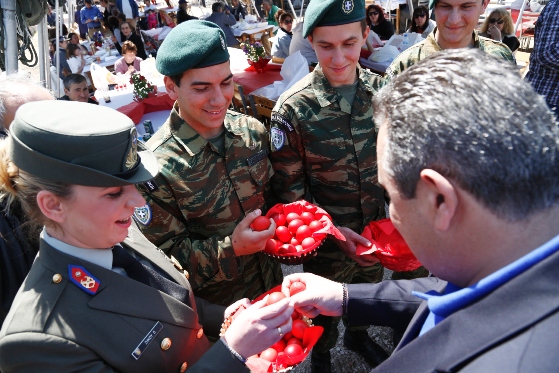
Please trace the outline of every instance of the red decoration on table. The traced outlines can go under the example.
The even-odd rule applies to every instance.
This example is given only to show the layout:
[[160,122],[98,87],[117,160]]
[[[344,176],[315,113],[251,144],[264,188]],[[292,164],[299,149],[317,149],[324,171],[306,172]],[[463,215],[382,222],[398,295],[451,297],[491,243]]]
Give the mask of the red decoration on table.
[[[282,263],[293,265],[300,264],[310,259],[315,252],[325,239],[327,234],[332,235],[337,238],[345,241],[343,234],[335,227],[329,214],[323,209],[304,200],[300,200],[289,204],[276,204],[267,212],[266,217],[273,218],[278,226],[276,227],[275,246],[267,243],[264,253],[272,257]],[[307,237],[312,237],[315,242],[310,244],[304,244],[299,229],[305,230],[303,226],[312,228],[309,234],[304,235]],[[312,220],[319,222],[318,229],[314,228],[313,222],[307,225],[304,217],[304,213],[310,214]],[[286,217],[285,222],[278,223],[277,215]],[[297,215],[296,219],[290,219],[291,214]],[[300,245],[301,249],[296,249]]]
[[175,101],[171,99],[167,93],[166,93],[153,97],[149,97],[139,102],[134,101],[127,105],[121,107],[116,110],[128,116],[135,123],[139,123],[141,119],[144,114],[154,112],[166,110],[172,110]]
[[269,58],[261,58],[257,61],[253,61],[249,59],[247,59],[247,62],[253,67],[256,72],[260,74],[263,73],[270,60]]
[[382,220],[370,222],[361,235],[369,240],[373,245],[369,248],[362,245],[357,245],[356,252],[357,255],[373,255],[377,257],[383,266],[391,270],[403,272],[406,271],[412,271],[420,267],[421,263],[416,259],[401,235],[394,226],[390,219],[384,219]]

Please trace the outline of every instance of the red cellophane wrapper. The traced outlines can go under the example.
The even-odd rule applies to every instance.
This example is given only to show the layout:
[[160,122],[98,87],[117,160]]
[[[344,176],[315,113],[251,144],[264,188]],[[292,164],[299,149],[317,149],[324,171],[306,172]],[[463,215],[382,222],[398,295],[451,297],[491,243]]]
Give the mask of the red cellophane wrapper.
[[263,251],[263,252],[284,264],[292,265],[296,265],[304,263],[312,257],[317,249],[323,242],[328,234],[332,235],[340,240],[345,241],[343,234],[335,227],[329,214],[323,209],[304,200],[300,200],[289,204],[276,204],[267,212],[266,217],[270,218],[274,215],[278,214],[282,214],[286,215],[293,212],[300,215],[306,211],[311,213],[315,216],[315,220],[320,220],[323,224],[323,228],[318,230],[313,233],[313,238],[318,241],[311,247],[306,250],[300,252],[288,254],[282,254]]
[[364,229],[362,236],[366,238],[372,243],[372,247],[366,247],[362,245],[357,245],[356,250],[356,255],[373,255],[377,257],[383,266],[391,270],[401,272],[412,271],[420,267],[421,263],[416,259],[401,235],[394,226],[390,219],[385,219],[371,222]]
[[[275,362],[270,362],[266,360],[258,358],[249,358],[246,364],[253,373],[284,372],[290,370],[304,360],[309,354],[312,348],[317,342],[323,332],[323,328],[320,326],[310,326],[305,331],[303,337],[303,352],[300,356],[290,357],[286,355],[278,356]],[[281,285],[279,285],[265,293],[262,294],[251,303],[254,303],[262,299],[267,295],[274,292],[281,292]]]

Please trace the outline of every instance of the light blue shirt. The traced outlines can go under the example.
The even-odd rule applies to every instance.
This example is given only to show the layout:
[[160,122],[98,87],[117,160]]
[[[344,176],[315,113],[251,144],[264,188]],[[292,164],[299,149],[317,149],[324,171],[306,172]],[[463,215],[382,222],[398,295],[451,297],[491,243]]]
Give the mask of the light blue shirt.
[[482,279],[477,283],[466,288],[461,288],[451,283],[448,284],[444,294],[440,294],[434,291],[425,293],[413,292],[413,294],[427,301],[430,312],[420,332],[420,336],[425,333],[447,317],[460,310],[468,306],[496,289],[523,272],[542,261],[559,250],[559,235],[548,242],[510,264]]

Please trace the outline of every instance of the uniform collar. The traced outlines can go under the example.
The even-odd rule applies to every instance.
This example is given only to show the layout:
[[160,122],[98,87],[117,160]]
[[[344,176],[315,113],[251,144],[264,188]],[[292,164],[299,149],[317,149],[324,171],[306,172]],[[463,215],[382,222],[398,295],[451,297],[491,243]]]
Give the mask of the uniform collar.
[[45,227],[39,236],[48,244],[59,251],[97,265],[104,268],[111,270],[113,257],[112,254],[112,250],[108,249],[87,249],[74,246],[61,241],[51,236],[47,232]]
[[[432,32],[428,35],[425,41],[425,44],[430,45],[433,49],[437,51],[441,51],[442,49],[438,43],[437,42],[435,36],[438,31],[438,27],[435,27]],[[479,49],[480,47],[479,37],[477,33],[474,31],[472,33],[472,37],[474,41],[474,43],[473,47]]]
[[[197,154],[208,144],[208,141],[201,136],[185,121],[180,116],[178,110],[178,104],[176,101],[175,103],[168,120],[171,134],[182,144],[190,156]],[[224,126],[226,131],[225,136],[225,141],[226,149],[229,143],[228,138],[232,136],[227,135],[228,133],[235,136],[242,136],[244,133],[238,124],[238,122],[235,117],[231,113],[227,112],[224,121]]]
[[[317,65],[313,72],[311,80],[311,87],[320,106],[323,108],[335,103],[339,102],[340,97],[335,90],[330,84],[323,72],[320,65]],[[357,64],[358,91],[363,90],[373,93],[373,89],[369,81],[362,79],[365,71]]]

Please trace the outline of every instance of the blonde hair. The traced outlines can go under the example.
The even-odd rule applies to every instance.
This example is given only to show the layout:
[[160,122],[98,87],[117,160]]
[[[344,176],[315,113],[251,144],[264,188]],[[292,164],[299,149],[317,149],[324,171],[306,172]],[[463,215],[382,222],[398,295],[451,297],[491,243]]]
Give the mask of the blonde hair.
[[61,198],[67,199],[72,197],[72,185],[67,183],[49,181],[37,177],[19,169],[9,158],[9,148],[11,143],[9,136],[5,139],[0,141],[0,201],[6,200],[6,209],[8,213],[16,200],[20,203],[25,216],[32,224],[39,225],[55,226],[57,225],[43,215],[37,203],[37,194],[42,190],[50,192]]
[[480,30],[481,33],[486,33],[488,29],[490,22],[489,24],[490,19],[497,15],[498,16],[505,21],[503,27],[502,31],[502,35],[509,35],[514,33],[514,28],[511,17],[508,11],[504,8],[497,8],[492,11],[488,17],[486,17],[484,22]]

